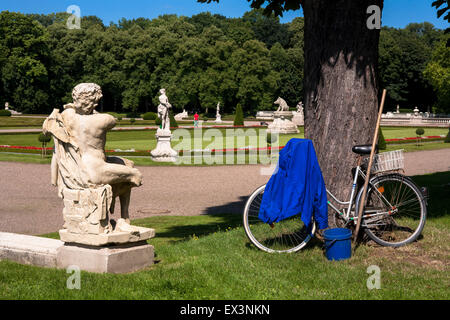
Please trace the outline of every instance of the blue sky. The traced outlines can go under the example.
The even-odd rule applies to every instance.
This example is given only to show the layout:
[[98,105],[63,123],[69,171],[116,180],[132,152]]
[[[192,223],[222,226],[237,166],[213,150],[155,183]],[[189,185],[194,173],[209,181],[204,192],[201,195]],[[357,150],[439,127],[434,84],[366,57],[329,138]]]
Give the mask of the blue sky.
[[[154,18],[162,14],[175,14],[189,16],[206,11],[221,14],[228,17],[239,17],[251,8],[246,0],[221,0],[220,3],[204,4],[197,3],[196,0],[0,0],[0,11],[6,10],[25,13],[49,13],[66,11],[67,7],[74,4],[80,6],[82,16],[95,15],[100,17],[107,26],[111,21],[116,22],[123,17],[130,19],[139,17]],[[431,7],[432,0],[385,0],[385,8],[383,14],[383,25],[392,27],[401,28],[412,22],[422,22],[427,21],[442,29],[449,27],[448,23],[442,19],[437,19],[435,9]],[[286,13],[282,21],[287,22],[298,16],[302,15],[302,11],[290,12]]]

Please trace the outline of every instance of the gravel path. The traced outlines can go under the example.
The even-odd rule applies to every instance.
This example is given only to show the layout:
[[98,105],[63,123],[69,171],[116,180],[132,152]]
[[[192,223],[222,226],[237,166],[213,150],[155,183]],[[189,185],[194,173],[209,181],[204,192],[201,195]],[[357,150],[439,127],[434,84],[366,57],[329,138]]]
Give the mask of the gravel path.
[[[241,213],[247,197],[258,187],[268,181],[269,177],[260,174],[262,166],[258,165],[234,166],[187,167],[139,167],[144,176],[144,186],[133,190],[130,211],[132,219],[158,215],[192,215],[226,213]],[[63,224],[62,212],[63,206],[62,201],[58,198],[56,189],[50,185],[50,165],[45,165],[3,162],[0,189],[0,232],[12,232],[26,234],[41,234],[53,232],[59,230]],[[405,166],[407,175],[416,175],[435,172],[450,171],[450,148],[440,150],[405,153]]]

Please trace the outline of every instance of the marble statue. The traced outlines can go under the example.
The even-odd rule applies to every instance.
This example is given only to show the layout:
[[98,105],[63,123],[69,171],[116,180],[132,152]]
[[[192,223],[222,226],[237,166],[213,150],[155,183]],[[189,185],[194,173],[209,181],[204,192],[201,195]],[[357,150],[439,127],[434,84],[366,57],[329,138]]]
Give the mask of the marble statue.
[[[51,167],[51,176],[52,184],[58,187],[58,194],[64,201],[64,229],[60,231],[61,240],[65,242],[98,246],[114,243],[125,243],[145,240],[151,237],[152,229],[135,227],[130,225],[128,209],[130,200],[131,188],[142,186],[142,174],[135,168],[133,162],[119,157],[107,157],[105,153],[106,133],[116,125],[116,119],[108,114],[100,114],[95,109],[103,95],[100,86],[92,83],[82,83],[75,87],[72,94],[73,103],[65,105],[62,113],[56,108],[43,124],[43,133],[52,135],[55,143],[55,147]],[[116,221],[109,219],[109,214],[114,214],[115,200],[119,196],[121,207],[121,218]]]
[[303,102],[299,102],[297,105],[297,111],[293,113],[294,115],[292,122],[293,121],[295,125],[299,126],[303,126],[304,124],[304,111]]
[[289,111],[289,107],[286,101],[280,97],[273,103],[280,106],[279,107],[277,111],[278,112],[280,112]]
[[217,107],[216,115],[216,119],[215,122],[218,123],[222,123],[222,120],[220,112],[220,102],[218,102]]
[[160,104],[158,107],[158,115],[162,122],[162,124],[161,129],[165,131],[170,131],[170,122],[169,111],[172,107],[166,94],[166,90],[161,88],[160,93],[161,94],[159,98]]
[[9,103],[7,102],[5,102],[5,110],[9,110]]
[[169,111],[172,107],[166,94],[166,90],[161,88],[159,98],[160,104],[158,107],[158,115],[162,122],[162,126],[157,130],[156,137],[157,141],[157,145],[155,149],[151,151],[152,160],[158,162],[176,162],[179,153],[172,149],[171,144],[172,134],[170,128],[170,122]]
[[289,107],[286,101],[280,97],[273,103],[279,106],[278,110],[274,113],[274,120],[268,127],[268,132],[273,133],[286,134],[299,133],[299,131],[296,124],[292,121],[294,116],[293,112],[289,111]]

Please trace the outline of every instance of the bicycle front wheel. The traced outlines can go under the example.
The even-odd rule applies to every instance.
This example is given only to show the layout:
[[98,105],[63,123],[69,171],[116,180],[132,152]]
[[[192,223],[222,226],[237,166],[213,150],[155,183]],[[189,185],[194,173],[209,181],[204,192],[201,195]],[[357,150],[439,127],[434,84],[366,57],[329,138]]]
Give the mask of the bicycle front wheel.
[[[416,240],[420,235],[424,227],[426,218],[427,211],[425,198],[420,190],[412,180],[400,174],[391,174],[375,177],[371,182],[367,194],[367,201],[363,217],[361,224],[365,229],[366,234],[377,243],[383,246],[398,247],[408,244]],[[362,189],[358,195],[356,202],[357,213],[361,204]]]
[[248,238],[255,246],[264,251],[271,253],[290,253],[297,252],[305,246],[311,238],[315,231],[315,223],[312,222],[311,232],[308,231],[299,214],[275,224],[269,225],[259,219],[260,207],[265,189],[265,185],[256,190],[250,197],[247,202],[244,210],[243,219],[244,228]]

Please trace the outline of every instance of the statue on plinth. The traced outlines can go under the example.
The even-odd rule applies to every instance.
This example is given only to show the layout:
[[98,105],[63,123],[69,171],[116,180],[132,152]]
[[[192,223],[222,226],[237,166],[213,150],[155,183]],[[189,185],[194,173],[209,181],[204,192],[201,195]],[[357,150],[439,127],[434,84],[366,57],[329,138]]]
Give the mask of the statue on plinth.
[[220,102],[218,102],[217,107],[216,115],[216,119],[215,122],[218,123],[222,123],[222,120],[220,112]]
[[[108,114],[100,114],[95,109],[103,95],[100,86],[92,83],[82,83],[75,87],[72,94],[73,103],[65,105],[62,113],[56,108],[43,124],[43,134],[52,134],[55,146],[51,167],[51,176],[52,184],[58,187],[58,196],[64,200],[64,229],[60,231],[61,240],[67,243],[75,243],[96,246],[144,241],[154,236],[154,230],[130,225],[128,208],[130,201],[131,188],[142,186],[142,174],[135,168],[132,161],[117,157],[107,157],[105,153],[106,133],[116,125],[116,119]],[[121,218],[116,221],[108,218],[114,212],[116,196],[120,198],[121,212]]]
[[152,160],[159,162],[174,162],[177,160],[178,154],[175,150],[172,149],[171,144],[172,134],[170,128],[170,120],[169,113],[172,106],[169,102],[165,89],[161,89],[159,98],[160,104],[158,107],[158,115],[162,123],[161,128],[158,129],[156,134],[157,142],[157,146],[155,150],[151,151]]
[[274,120],[268,127],[268,132],[273,133],[286,134],[299,133],[297,126],[292,120],[294,116],[293,112],[289,111],[289,107],[286,101],[280,97],[273,103],[279,106],[278,110],[274,113]]
[[292,122],[293,121],[295,125],[299,126],[303,126],[304,124],[304,111],[303,102],[299,102],[297,105],[297,111],[293,113],[294,115]]

